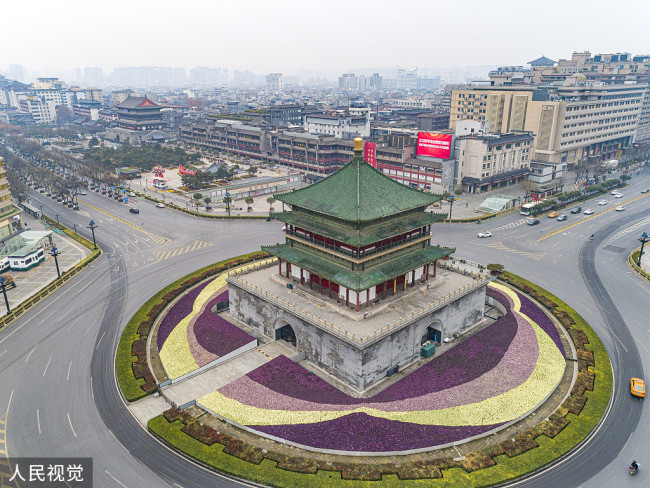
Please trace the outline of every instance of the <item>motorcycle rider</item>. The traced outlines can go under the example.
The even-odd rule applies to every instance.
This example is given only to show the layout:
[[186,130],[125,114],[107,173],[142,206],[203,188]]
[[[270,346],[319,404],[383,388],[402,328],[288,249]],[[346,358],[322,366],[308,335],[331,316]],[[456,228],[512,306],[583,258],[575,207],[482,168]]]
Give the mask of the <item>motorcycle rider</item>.
[[630,469],[636,471],[640,470],[639,469],[639,466],[635,459],[633,460],[630,466]]

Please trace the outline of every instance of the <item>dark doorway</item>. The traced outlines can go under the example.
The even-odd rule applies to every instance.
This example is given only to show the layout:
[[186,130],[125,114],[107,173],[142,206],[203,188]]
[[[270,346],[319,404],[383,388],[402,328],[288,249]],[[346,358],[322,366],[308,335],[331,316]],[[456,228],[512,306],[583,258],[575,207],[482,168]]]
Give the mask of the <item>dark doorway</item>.
[[424,344],[426,342],[431,341],[439,344],[441,341],[441,331],[431,326],[429,326],[423,335],[421,340],[421,344]]
[[296,348],[296,338],[295,333],[291,326],[288,324],[280,328],[275,330],[275,336],[276,340],[282,340],[293,345]]

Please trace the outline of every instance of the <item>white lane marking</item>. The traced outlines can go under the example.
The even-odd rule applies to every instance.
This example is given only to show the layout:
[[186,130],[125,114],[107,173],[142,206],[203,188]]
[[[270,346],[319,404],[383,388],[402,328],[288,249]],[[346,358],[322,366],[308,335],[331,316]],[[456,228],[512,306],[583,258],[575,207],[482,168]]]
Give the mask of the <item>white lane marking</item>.
[[117,479],[109,472],[106,470],[105,469],[105,473],[110,477],[117,483],[124,488],[129,488]]
[[92,375],[90,378],[90,383],[91,395],[94,401],[94,395],[93,384]]
[[68,417],[69,424],[73,433],[75,437],[77,437],[76,433],[74,429],[71,420],[70,415],[71,414],[67,413],[67,419]]
[[7,408],[7,414],[9,411],[10,407],[14,391],[13,392],[13,388],[12,391],[11,391],[9,400]]
[[70,361],[67,373],[66,381],[69,381],[70,371],[71,371],[72,361]]
[[650,352],[641,341],[640,343],[639,341],[639,345],[647,352],[645,353],[650,353]]
[[1,353],[0,352],[0,357],[6,353],[7,351],[6,350],[4,351]]
[[38,345],[37,343],[30,352],[27,357],[25,361],[26,362],[27,362]]
[[39,409],[37,409],[36,412],[37,419],[38,433],[41,434],[40,416]]
[[[20,325],[16,327],[0,341],[0,344],[8,339],[15,333],[30,322],[37,317],[49,308],[45,307]],[[50,306],[61,298],[68,293],[73,290],[75,286],[79,284],[84,280],[93,275],[88,273],[77,281],[69,288],[65,290],[58,296],[49,303]]]
[[46,373],[52,358],[52,355],[51,355],[47,363],[43,373],[43,377],[44,377]]
[[96,350],[97,350],[106,332],[104,331],[101,336],[99,340],[95,349]]

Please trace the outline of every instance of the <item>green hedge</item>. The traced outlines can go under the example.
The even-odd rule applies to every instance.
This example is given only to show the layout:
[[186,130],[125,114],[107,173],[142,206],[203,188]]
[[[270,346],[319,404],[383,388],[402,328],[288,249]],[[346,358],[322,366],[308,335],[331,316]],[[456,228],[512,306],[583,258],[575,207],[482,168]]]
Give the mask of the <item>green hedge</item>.
[[292,456],[250,445],[205,425],[187,413],[174,408],[150,420],[147,427],[153,434],[186,455],[216,470],[271,486],[290,488],[327,486],[337,488],[360,487],[369,488],[470,487],[479,488],[510,481],[535,471],[575,449],[597,426],[608,406],[612,392],[613,377],[608,355],[600,339],[582,317],[559,298],[526,280],[506,271],[499,278],[531,295],[550,310],[567,329],[573,340],[578,354],[578,376],[569,396],[550,417],[512,439],[469,454],[462,460],[456,461],[450,458],[435,458],[395,464],[395,458],[387,458],[385,462],[363,463],[337,461],[337,456],[316,458],[304,450],[304,456]]
[[[650,281],[650,274],[643,269],[637,265],[639,259],[640,247],[630,254],[628,261],[633,270],[637,272],[641,276],[646,279]],[[648,251],[644,251],[645,255]]]
[[268,254],[261,252],[254,252],[225,260],[202,268],[181,278],[162,289],[144,303],[127,324],[120,338],[116,355],[116,376],[123,395],[127,401],[132,402],[142,398],[155,391],[157,387],[153,375],[149,369],[146,356],[146,343],[149,332],[158,315],[172,300],[186,289],[207,278],[217,274],[231,267],[259,259],[266,258]]

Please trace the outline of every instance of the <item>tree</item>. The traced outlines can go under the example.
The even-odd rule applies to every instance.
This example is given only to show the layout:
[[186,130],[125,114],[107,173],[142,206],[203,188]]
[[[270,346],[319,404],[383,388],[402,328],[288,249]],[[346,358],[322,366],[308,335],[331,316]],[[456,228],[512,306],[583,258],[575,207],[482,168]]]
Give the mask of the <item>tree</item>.
[[72,113],[70,109],[65,105],[61,104],[61,105],[56,106],[55,111],[56,111],[57,121],[59,124],[69,122],[72,118]]
[[198,98],[188,98],[186,103],[189,109],[194,107],[198,109],[203,110],[205,107],[205,103],[202,99]]
[[97,137],[94,136],[90,139],[89,143],[89,147],[99,146],[100,142]]
[[198,192],[193,195],[193,197],[196,201],[197,199],[197,201],[202,199],[203,197],[201,193]]
[[502,272],[504,268],[504,266],[500,264],[492,263],[493,264],[489,264],[486,266],[487,270],[491,271],[492,274],[498,274]]
[[463,194],[463,190],[460,188],[458,188],[453,192],[457,195],[461,195]]
[[207,197],[202,200],[204,201],[206,205],[209,205],[211,202],[211,198],[209,197]]
[[258,170],[257,166],[252,165],[247,169],[248,173],[252,176],[256,174],[258,171]]
[[254,199],[251,197],[246,197],[245,199],[245,203],[250,206],[251,205],[254,203]]
[[268,202],[270,206],[270,210],[274,209],[273,208],[273,206],[272,206],[275,201],[275,198],[272,196],[271,196],[267,198],[267,204]]
[[525,199],[529,198],[531,193],[536,190],[538,189],[538,184],[536,182],[526,179],[521,181],[519,185],[521,190],[524,192],[524,197]]

